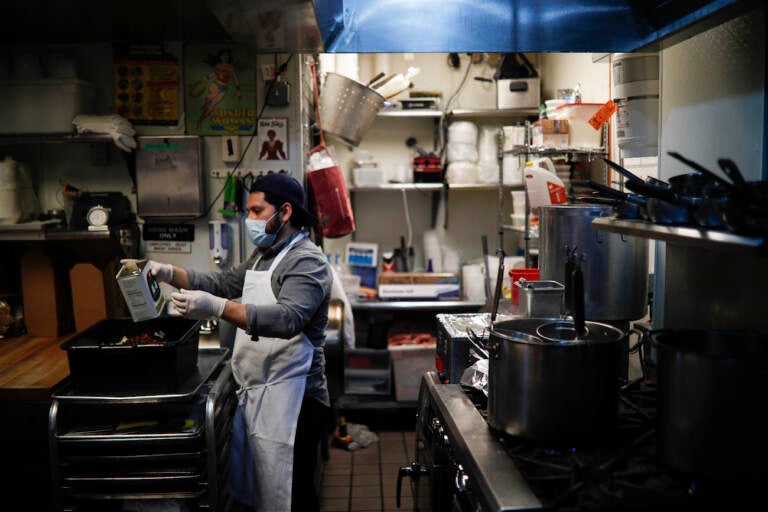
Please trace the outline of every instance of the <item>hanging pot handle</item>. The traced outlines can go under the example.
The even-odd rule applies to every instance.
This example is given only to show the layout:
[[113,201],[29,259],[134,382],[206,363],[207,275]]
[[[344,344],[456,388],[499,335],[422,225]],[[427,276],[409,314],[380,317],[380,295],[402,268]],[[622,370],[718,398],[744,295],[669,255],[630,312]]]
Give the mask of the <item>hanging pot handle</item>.
[[565,246],[566,257],[564,273],[564,282],[565,286],[564,291],[564,313],[567,315],[573,315],[573,290],[571,278],[574,268],[573,254],[575,253],[576,247],[571,251],[569,246],[567,243]]
[[573,271],[571,275],[571,280],[573,291],[573,309],[574,327],[578,337],[580,338],[584,336],[586,332],[585,317],[584,277],[581,265],[575,262]]
[[499,304],[502,291],[503,278],[504,270],[504,262],[505,254],[503,249],[499,249],[499,266],[496,285],[493,307],[491,318],[491,324],[495,321],[498,311]]

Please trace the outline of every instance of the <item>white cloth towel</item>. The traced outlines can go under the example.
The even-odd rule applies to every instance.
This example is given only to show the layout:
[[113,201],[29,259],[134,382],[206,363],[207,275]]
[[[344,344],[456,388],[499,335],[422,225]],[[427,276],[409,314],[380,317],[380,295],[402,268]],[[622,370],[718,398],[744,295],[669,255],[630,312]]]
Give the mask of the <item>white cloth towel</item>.
[[76,128],[78,133],[102,133],[110,135],[118,148],[129,153],[138,146],[134,138],[136,132],[130,122],[121,116],[114,114],[101,116],[93,115],[78,115],[73,119],[72,123]]

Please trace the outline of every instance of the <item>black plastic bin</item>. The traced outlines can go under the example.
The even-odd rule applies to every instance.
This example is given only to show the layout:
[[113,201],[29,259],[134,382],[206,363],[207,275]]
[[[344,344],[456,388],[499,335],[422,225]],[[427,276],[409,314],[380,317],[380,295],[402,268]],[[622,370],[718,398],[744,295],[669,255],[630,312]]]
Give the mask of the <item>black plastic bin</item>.
[[[130,318],[110,318],[102,320],[63,343],[60,347],[67,351],[72,387],[78,391],[110,390],[146,392],[170,392],[175,390],[197,370],[199,331],[199,321],[176,317],[161,317],[136,323]],[[164,331],[165,344],[128,345],[117,345],[122,338],[147,334],[152,335],[158,331]]]

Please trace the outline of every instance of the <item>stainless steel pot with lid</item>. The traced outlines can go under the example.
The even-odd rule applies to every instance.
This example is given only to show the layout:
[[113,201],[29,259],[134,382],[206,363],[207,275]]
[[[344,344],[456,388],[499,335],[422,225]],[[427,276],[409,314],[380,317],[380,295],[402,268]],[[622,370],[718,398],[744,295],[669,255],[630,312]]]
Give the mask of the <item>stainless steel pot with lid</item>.
[[585,321],[583,334],[579,335],[573,321],[561,318],[524,318],[497,322],[491,327],[489,342],[488,422],[492,428],[513,436],[517,436],[552,446],[575,446],[589,444],[598,440],[614,429],[617,420],[620,346],[626,341],[627,334],[612,326],[596,322]]

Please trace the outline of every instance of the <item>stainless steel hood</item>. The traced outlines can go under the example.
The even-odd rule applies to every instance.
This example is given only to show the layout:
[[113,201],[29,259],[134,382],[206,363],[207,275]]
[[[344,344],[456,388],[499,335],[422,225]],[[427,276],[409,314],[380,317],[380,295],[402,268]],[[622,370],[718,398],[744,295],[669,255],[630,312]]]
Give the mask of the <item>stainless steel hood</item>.
[[248,46],[257,52],[319,52],[342,53],[435,52],[582,52],[605,53],[660,49],[762,4],[761,0],[297,0],[132,0],[128,3],[105,0],[16,0],[3,8],[4,29],[0,34],[0,43],[65,43],[119,41],[231,41]]
[[650,1],[630,0],[343,0],[343,9],[331,2],[316,1],[319,19],[334,20],[336,24],[325,23],[322,31],[325,52],[334,53],[443,52],[628,52],[644,49],[661,48],[665,41],[669,44],[720,23],[762,2],[729,0],[654,0]]

